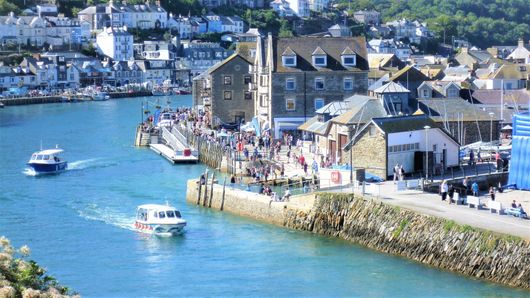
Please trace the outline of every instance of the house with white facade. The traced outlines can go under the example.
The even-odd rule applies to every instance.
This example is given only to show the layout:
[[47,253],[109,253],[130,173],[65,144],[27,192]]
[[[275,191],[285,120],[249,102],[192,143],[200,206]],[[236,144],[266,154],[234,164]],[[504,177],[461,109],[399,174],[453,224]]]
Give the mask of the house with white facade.
[[294,11],[290,8],[289,4],[290,3],[285,0],[275,0],[270,2],[270,7],[281,17],[291,17],[295,15]]
[[306,18],[310,16],[309,1],[307,0],[285,0],[289,3],[289,7],[294,11],[295,15],[301,18]]
[[131,59],[134,55],[133,50],[133,36],[126,31],[126,28],[107,28],[97,35],[96,43],[98,52],[114,60],[119,61],[123,61]]
[[329,5],[329,0],[308,0],[310,10],[314,11],[321,12],[327,9]]
[[433,37],[431,33],[428,29],[425,23],[422,23],[418,21],[412,21],[405,19],[401,19],[385,23],[387,26],[391,28],[394,33],[394,38],[397,40],[408,38],[411,43],[420,44],[422,38],[428,38]]
[[379,12],[378,12],[374,10],[368,10],[364,9],[366,10],[362,10],[354,12],[354,19],[358,22],[364,24],[376,25],[376,26],[380,24],[381,17]]
[[79,19],[89,22],[92,26],[92,30],[100,30],[106,27],[113,26],[126,26],[130,28],[146,29],[163,28],[167,28],[168,15],[166,10],[160,6],[159,0],[154,3],[148,1],[144,4],[127,5],[121,2],[110,0],[108,4],[101,4],[85,8],[78,13]]

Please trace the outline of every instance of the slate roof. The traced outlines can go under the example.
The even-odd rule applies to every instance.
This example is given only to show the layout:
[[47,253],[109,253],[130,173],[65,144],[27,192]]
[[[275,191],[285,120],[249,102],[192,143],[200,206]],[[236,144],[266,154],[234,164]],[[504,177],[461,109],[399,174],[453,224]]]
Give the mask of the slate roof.
[[339,124],[347,125],[360,123],[361,125],[369,122],[372,118],[383,117],[388,115],[380,100],[372,97],[360,95],[353,95],[347,99],[350,103],[350,109],[335,118],[331,119],[331,122]]
[[530,67],[530,65],[525,65],[515,64],[513,65],[503,65],[490,77],[493,79],[527,79],[529,73]]
[[[397,72],[391,75],[390,80],[391,81],[393,81],[400,80],[401,76],[405,76],[404,80],[412,80],[410,81],[417,80],[424,81],[428,79],[423,73],[414,67],[410,65],[408,65],[403,68]],[[408,76],[407,72],[409,72]]]
[[375,93],[409,93],[410,91],[401,85],[401,84],[393,82],[390,82],[374,90]]
[[381,130],[387,134],[411,131],[423,130],[425,126],[430,126],[431,128],[435,128],[439,127],[432,119],[425,115],[415,115],[411,116],[391,117],[375,118],[371,121],[381,129]]
[[[530,91],[522,89],[520,90],[504,90],[504,104],[510,106],[516,105],[527,106],[530,104]],[[478,90],[475,90],[472,95],[473,98],[483,104],[488,105],[500,105],[501,101],[501,90],[489,90],[482,89]]]
[[[368,71],[368,65],[366,47],[364,37],[331,37],[327,38],[305,37],[295,37],[293,38],[273,38],[274,58],[273,64],[276,72],[291,72],[314,71],[322,72],[333,71]],[[312,54],[319,46],[327,55],[327,66],[315,68],[312,64]],[[357,54],[356,62],[356,66],[352,67],[346,67],[342,65],[341,53],[348,47]],[[297,63],[296,67],[284,67],[282,63],[282,54],[289,48],[296,53],[297,59]]]
[[369,67],[372,68],[384,67],[395,55],[393,54],[385,54],[373,53],[369,53],[368,55]]
[[472,104],[465,100],[458,98],[448,98],[444,99],[418,99],[419,107],[425,114],[430,116],[437,122],[441,122],[445,120],[451,121],[455,121],[458,119],[465,121],[490,121],[491,119],[488,112],[484,111],[479,104]]
[[212,66],[207,70],[208,74],[210,74],[214,72],[218,69],[224,65],[237,57],[239,57],[249,64],[253,64],[253,63],[247,60],[243,55],[236,53],[233,54],[225,59],[217,63]]

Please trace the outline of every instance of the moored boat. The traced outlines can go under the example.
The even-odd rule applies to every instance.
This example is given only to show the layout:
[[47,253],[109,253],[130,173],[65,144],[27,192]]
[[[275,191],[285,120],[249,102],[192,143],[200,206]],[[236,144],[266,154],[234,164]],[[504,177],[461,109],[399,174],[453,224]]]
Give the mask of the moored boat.
[[175,236],[183,233],[186,225],[186,220],[182,219],[180,211],[173,207],[168,205],[150,204],[146,204],[138,206],[137,211],[136,219],[133,227],[138,231],[144,233],[153,234],[159,236]]
[[62,153],[64,150],[57,148],[55,149],[49,149],[40,151],[33,153],[30,159],[27,164],[37,174],[53,174],[61,172],[67,169],[67,162],[58,157],[58,154]]

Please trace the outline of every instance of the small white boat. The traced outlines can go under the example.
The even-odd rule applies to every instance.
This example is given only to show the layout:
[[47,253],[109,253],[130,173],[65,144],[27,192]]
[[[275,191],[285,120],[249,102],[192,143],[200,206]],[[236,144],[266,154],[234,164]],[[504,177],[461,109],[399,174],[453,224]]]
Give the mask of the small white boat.
[[97,91],[92,94],[92,99],[95,101],[104,101],[109,99],[110,97],[107,92]]
[[176,118],[176,116],[174,113],[168,112],[163,112],[165,113],[161,113],[159,117],[159,120],[156,126],[159,127],[171,127],[171,126]]
[[181,213],[175,208],[168,205],[148,204],[138,206],[136,220],[134,224],[135,229],[140,232],[157,235],[158,236],[173,236],[182,234],[186,225],[186,221],[181,217]]
[[64,150],[58,148],[54,149],[49,149],[40,151],[33,153],[30,159],[27,164],[29,165],[36,174],[53,174],[61,172],[67,169],[67,162],[58,157],[58,154],[62,153]]

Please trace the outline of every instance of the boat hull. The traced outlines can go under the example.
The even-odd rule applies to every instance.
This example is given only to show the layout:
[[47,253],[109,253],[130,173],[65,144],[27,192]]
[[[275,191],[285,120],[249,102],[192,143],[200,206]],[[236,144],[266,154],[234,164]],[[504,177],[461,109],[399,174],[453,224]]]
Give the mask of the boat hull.
[[184,232],[184,228],[186,225],[186,223],[170,224],[148,224],[136,221],[134,225],[135,229],[140,232],[154,235],[167,237],[180,235]]
[[67,162],[63,162],[46,164],[42,163],[28,163],[28,166],[32,168],[35,173],[40,174],[53,174],[61,172],[66,170],[67,168]]

